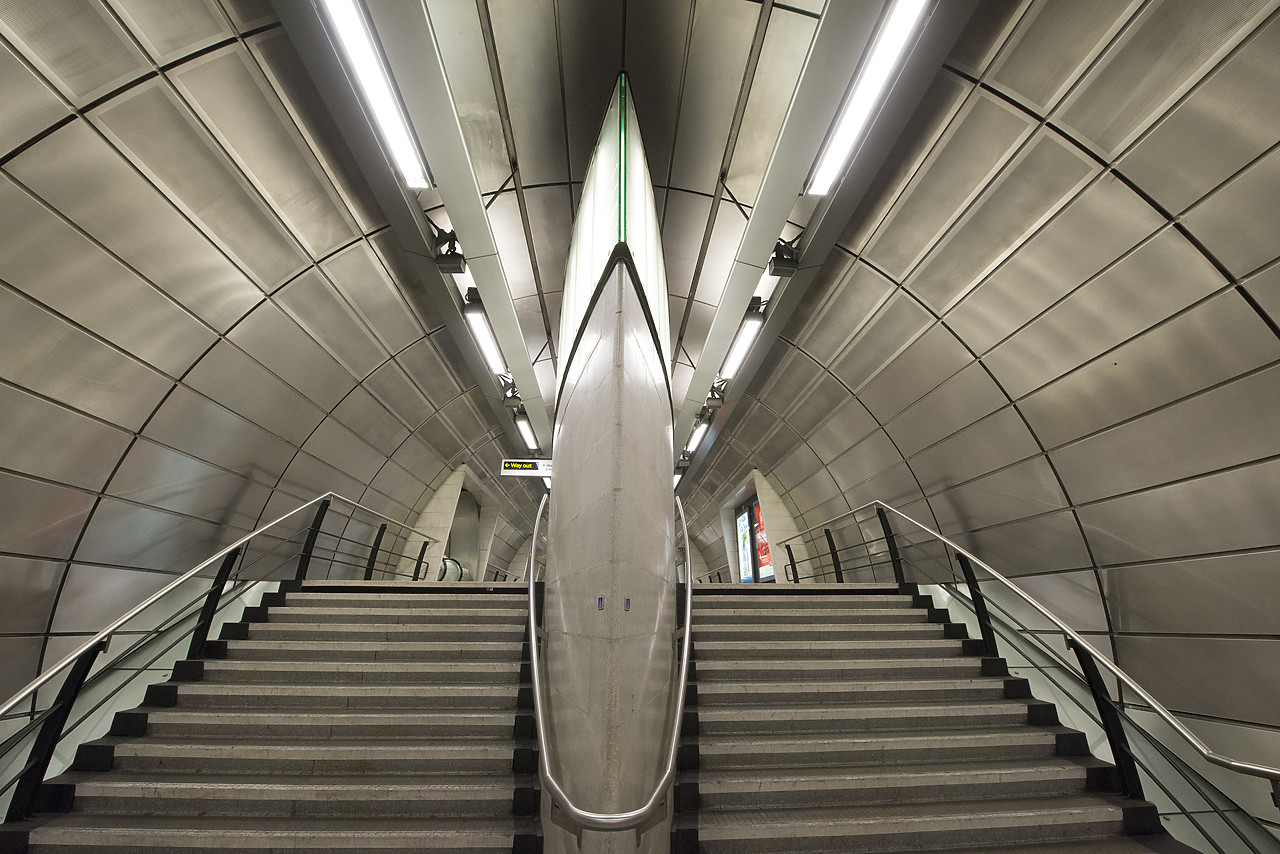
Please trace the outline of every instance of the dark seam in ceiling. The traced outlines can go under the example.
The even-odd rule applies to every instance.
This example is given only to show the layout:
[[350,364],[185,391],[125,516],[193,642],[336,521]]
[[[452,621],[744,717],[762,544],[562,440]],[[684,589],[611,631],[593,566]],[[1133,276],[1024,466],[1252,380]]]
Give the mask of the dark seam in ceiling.
[[[671,156],[667,159],[665,179],[661,187],[667,190],[663,198],[662,209],[659,213],[659,232],[665,224],[665,218],[670,199],[670,187],[681,120],[687,74],[693,34],[696,7],[698,0],[691,0],[686,28],[676,100],[671,141]],[[659,189],[658,185],[654,185],[654,190]]]

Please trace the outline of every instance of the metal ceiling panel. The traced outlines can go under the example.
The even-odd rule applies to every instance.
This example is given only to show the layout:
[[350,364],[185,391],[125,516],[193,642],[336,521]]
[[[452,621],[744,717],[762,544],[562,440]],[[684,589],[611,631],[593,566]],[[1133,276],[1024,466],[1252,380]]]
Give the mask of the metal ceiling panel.
[[[493,236],[507,279],[507,285],[512,300],[536,295],[537,290],[523,229],[523,222],[515,192],[504,192],[488,206],[488,216],[493,232]],[[539,318],[538,329],[543,327]]]
[[416,431],[416,435],[442,457],[450,468],[454,468],[459,464],[465,462],[460,456],[465,449],[466,443],[454,434],[451,427],[441,416],[437,414],[423,423]]
[[1280,87],[1280,21],[1272,20],[1208,77],[1119,161],[1120,170],[1171,212],[1180,213],[1276,143],[1276,127],[1280,122],[1280,101],[1273,96]]
[[1068,504],[1045,457],[1036,457],[931,496],[929,500],[941,533],[946,534],[983,528],[1064,508]]
[[908,466],[904,463],[899,463],[845,493],[844,499],[849,508],[861,507],[874,500],[880,500],[896,507],[902,507],[921,497],[920,489]]
[[755,447],[778,423],[777,415],[748,396],[734,411],[721,432],[746,447]]
[[517,160],[524,184],[566,183],[569,179],[565,135],[554,0],[487,0],[506,100],[517,150],[511,154]]
[[[181,374],[216,338],[209,329],[8,179],[0,176],[0,278],[144,360],[173,375]],[[93,288],[85,288],[85,281],[93,281]]]
[[845,271],[831,286],[826,300],[814,313],[796,340],[798,346],[821,364],[829,366],[835,356],[864,326],[894,290],[894,285],[868,265],[858,262],[849,263],[842,257],[837,261]]
[[494,84],[485,50],[477,4],[468,0],[426,0],[425,5],[433,28],[471,164],[482,192],[495,192],[510,176],[512,156],[506,150]]
[[388,358],[387,353],[347,305],[316,270],[311,269],[296,278],[276,295],[277,302],[307,331],[356,377],[365,377]]
[[1057,570],[1087,567],[1091,565],[1089,553],[1072,512],[1063,510],[969,533],[956,533],[957,542],[980,556],[1001,573],[1012,576]]
[[278,20],[271,5],[270,0],[218,0],[230,16],[240,32],[245,32],[268,24]]
[[688,314],[688,319],[682,344],[681,358],[688,357],[695,365],[699,364],[711,325],[713,323],[716,311],[714,306],[695,299],[690,307]]
[[182,3],[170,0],[107,0],[158,65],[164,65],[234,35],[216,2],[212,0],[188,0]]
[[676,130],[669,186],[711,195],[715,190],[736,105],[760,10],[759,5],[733,0],[701,0],[695,6],[680,108],[680,123]]
[[16,388],[0,384],[0,412],[4,413],[5,430],[0,431],[0,467],[95,491],[102,488],[132,438],[131,434]]
[[1047,448],[1057,446],[1279,359],[1280,342],[1238,293],[1226,292],[1117,348],[1106,357],[1090,363],[1035,392],[1020,403],[1020,407]]
[[785,491],[789,491],[824,467],[816,454],[806,445],[802,443],[794,446],[792,451],[779,463],[771,468],[769,474],[775,478]]
[[1110,160],[1194,83],[1204,70],[1221,59],[1276,6],[1275,0],[1225,0],[1207,5],[1197,0],[1169,0],[1148,4],[1126,28],[1064,102],[1059,122],[1095,144]]
[[[720,304],[735,263],[735,254],[743,238],[747,223],[738,208],[728,201],[722,201],[717,215],[694,297],[698,301],[714,307]],[[674,333],[678,327],[673,326]]]
[[1106,174],[1073,200],[948,314],[947,321],[972,349],[982,353],[1057,301],[1164,224],[1164,218],[1113,174]]
[[446,333],[438,333],[430,338],[425,338],[398,354],[397,360],[413,380],[425,393],[428,399],[435,409],[441,408],[461,392],[462,388],[449,369],[447,360],[440,353],[433,342],[437,340],[438,336]]
[[829,462],[876,430],[877,423],[858,400],[850,395],[843,406],[834,409],[830,419],[811,435],[807,437],[807,445],[825,462]]
[[893,151],[875,175],[864,196],[837,242],[853,253],[860,253],[865,243],[888,213],[906,184],[949,126],[974,85],[944,66],[935,77],[893,147]]
[[1040,449],[1016,411],[1011,406],[980,420],[910,458],[909,463],[926,494],[931,494],[1038,454]]
[[845,403],[850,400],[849,392],[829,373],[823,372],[786,415],[786,420],[797,433],[804,437],[810,436],[818,425],[824,422]]
[[69,556],[96,498],[92,494],[0,471],[0,542],[5,543],[5,551],[11,554],[40,557],[65,558]]
[[16,2],[9,0],[0,19],[0,32],[13,43],[36,68],[63,91],[70,101],[80,106],[91,102],[150,70],[150,64],[109,11],[96,1],[66,4],[41,2]]
[[407,470],[412,476],[426,484],[431,484],[446,468],[445,461],[416,435],[411,435],[397,450],[392,459]]
[[976,78],[983,75],[996,52],[1004,43],[1013,27],[1031,4],[1032,0],[987,0],[979,5],[970,18],[947,59],[947,63]]
[[6,287],[0,287],[0,365],[7,380],[128,429],[137,430],[172,386],[172,381],[148,366],[50,313]]
[[1021,396],[1093,358],[1226,284],[1215,268],[1178,231],[1167,228],[990,352],[983,360],[1013,397]]
[[842,492],[849,492],[889,468],[902,462],[902,457],[888,436],[881,430],[877,430],[864,440],[852,447],[849,451],[827,464],[827,469],[832,475]]
[[804,16],[778,13],[771,14],[760,53],[759,62],[742,119],[743,132],[738,136],[726,180],[735,197],[746,206],[754,205],[809,50],[817,25],[816,20]]
[[[419,330],[436,331],[446,324],[433,302],[421,298],[424,287],[423,280],[415,266],[416,262],[399,243],[396,236],[390,228],[384,228],[366,237],[367,242],[385,273],[390,276],[393,291],[397,294],[396,301],[402,305],[409,314],[415,328]],[[371,316],[378,314],[371,310]]]
[[1086,0],[1069,3],[1059,3],[1042,0],[1032,5],[989,70],[988,77],[996,87],[1004,89],[1040,114],[1047,115],[1066,90],[1092,62],[1141,3],[1137,0],[1118,2],[1114,0]]
[[184,64],[170,75],[201,119],[314,258],[322,257],[355,237],[356,226],[329,179],[245,47],[236,44]]
[[[13,609],[6,617],[6,633],[45,632],[64,566],[61,562],[34,560],[15,557],[0,556],[0,600],[7,603]],[[20,685],[12,689],[15,693]]]
[[1280,578],[1274,570],[1280,554],[1275,551],[1262,551],[1102,569],[1104,590],[1116,616],[1116,631],[1135,633],[1162,633],[1171,625],[1186,633],[1251,634],[1274,635],[1275,625],[1274,603],[1280,596]]
[[943,324],[934,324],[903,351],[860,391],[859,398],[881,424],[887,422],[934,389],[971,362],[972,358],[961,342]]
[[475,405],[468,395],[462,395],[445,406],[440,413],[453,428],[457,435],[461,436],[467,444],[471,444],[490,430],[489,426],[479,413]]
[[1273,323],[1280,325],[1280,265],[1274,265],[1266,270],[1255,275],[1244,282],[1245,289],[1249,294],[1269,316]]
[[271,301],[264,301],[231,331],[228,338],[327,412],[343,398],[356,382],[338,361]]
[[325,416],[324,412],[228,341],[222,340],[195,365],[182,382],[207,397],[299,447]]
[[303,64],[283,30],[278,28],[247,38],[246,43],[276,91],[279,98],[292,117],[314,153],[324,165],[331,180],[361,229],[366,232],[386,221],[386,217],[379,208],[369,184],[360,178],[360,172],[353,155],[342,136],[332,115],[326,108],[314,82],[306,74]]
[[402,294],[390,278],[387,271],[366,242],[359,241],[322,263],[321,267],[334,285],[391,353],[395,353],[421,338],[424,332]]
[[[271,492],[270,488],[252,480],[253,471],[237,474],[218,468],[145,439],[139,439],[130,449],[106,490],[107,494],[138,504],[143,504],[202,519],[220,525],[230,525],[246,529],[254,528]],[[182,570],[181,566],[170,566],[170,570]]]
[[[666,185],[672,160],[677,120],[680,114],[680,96],[691,22],[692,0],[650,0],[650,2],[624,4],[627,16],[626,29],[628,40],[624,65],[627,70],[644,139],[646,155],[654,184]],[[657,202],[659,212],[663,211],[663,201],[660,197]]]
[[[24,637],[0,638],[0,691],[10,696],[20,690],[38,675],[44,643],[44,638],[40,636]],[[7,738],[21,728],[21,723],[15,719],[0,731]]]
[[1052,454],[1052,460],[1074,502],[1089,501],[1189,477],[1280,454],[1280,435],[1271,427],[1280,422],[1280,368],[1272,368],[1232,382],[1065,447]]
[[776,413],[786,413],[804,394],[806,390],[823,372],[822,368],[802,352],[792,349],[785,358],[770,382],[756,398]]
[[1091,176],[1102,168],[1062,137],[1049,131],[1040,131],[990,185],[968,215],[953,227],[907,282],[906,286],[941,313],[989,272],[1020,243],[1081,189]]
[[213,141],[168,89],[156,80],[140,84],[91,113],[90,120],[130,154],[133,164],[167,192],[170,198],[267,289],[292,276],[307,262],[300,248]]
[[1280,644],[1272,638],[1263,639],[1154,637],[1116,637],[1117,654],[1121,664],[1132,677],[1158,697],[1167,706],[1190,714],[1244,721],[1272,727],[1280,723]]
[[69,110],[58,96],[15,55],[7,44],[0,43],[0,90],[5,92],[4,102],[0,107],[0,157],[69,114]]
[[364,491],[364,484],[306,452],[300,452],[292,461],[282,478],[277,488],[291,493],[306,500],[327,491],[334,491],[343,496],[358,495]]
[[435,411],[415,385],[408,378],[401,367],[394,361],[388,361],[371,374],[364,382],[364,386],[371,392],[412,431]]
[[625,66],[622,49],[623,4],[588,2],[561,3],[556,5],[564,96],[567,107],[566,122],[572,181],[583,182],[617,73]]
[[932,391],[923,396],[884,426],[904,455],[910,456],[989,414],[1007,403],[1007,398],[982,367],[976,363],[971,363]]
[[[667,194],[662,231],[664,261],[666,268],[669,295],[687,298],[700,251],[700,241],[690,239],[690,235],[702,233],[710,210],[711,199],[705,195],[672,190]],[[672,324],[673,339],[678,332],[680,321],[677,315]]]
[[218,524],[104,496],[96,509],[76,552],[77,561],[160,570],[167,572],[184,571],[195,566],[222,547],[246,534],[247,530]]
[[307,440],[304,450],[366,484],[370,483],[387,458],[333,418],[325,418]]
[[977,92],[967,102],[897,202],[868,245],[864,255],[881,269],[899,282],[929,250],[946,228],[980,192],[1034,128],[1033,119],[987,93]]
[[403,443],[410,433],[395,417],[362,386],[356,386],[330,414],[383,453],[385,457],[390,457]]
[[[532,233],[544,291],[548,295],[562,291],[568,255],[568,236],[571,232],[574,210],[570,193],[567,187],[525,187],[525,197],[529,212],[529,226]],[[557,308],[550,316],[553,338],[558,338],[559,328],[559,313]]]
[[929,314],[904,292],[899,291],[887,300],[872,319],[831,363],[830,369],[844,384],[855,392],[912,341],[933,321]]
[[1274,546],[1277,542],[1275,520],[1280,512],[1280,492],[1274,488],[1280,473],[1280,464],[1273,460],[1079,507],[1077,511],[1095,556],[1101,565]]
[[532,362],[547,346],[547,336],[543,323],[543,317],[540,303],[536,295],[514,299],[513,303],[519,323],[527,356]]
[[799,512],[807,518],[811,515],[828,515],[829,511],[824,510],[822,514],[814,514],[815,509],[830,502],[837,502],[843,504],[839,487],[830,473],[823,469],[789,490],[788,494]]
[[252,475],[259,480],[268,482],[282,473],[295,453],[295,448],[282,439],[194,392],[178,385],[147,424],[146,436],[225,469]]
[[1275,200],[1280,194],[1280,146],[1242,172],[1207,199],[1193,208],[1182,218],[1183,222],[1221,263],[1237,277],[1243,277],[1280,255],[1280,237],[1276,233],[1273,216]]
[[219,331],[225,331],[263,298],[259,288],[96,134],[84,121],[73,121],[6,164],[6,170],[122,260]]
[[[1019,578],[1017,585],[1041,603],[1048,603],[1051,611],[1078,632],[1107,632],[1109,627],[1098,588],[1097,577],[1092,569],[1080,571]],[[1019,609],[1015,606],[1011,609],[1027,625],[1049,628],[1048,621],[1028,607]]]

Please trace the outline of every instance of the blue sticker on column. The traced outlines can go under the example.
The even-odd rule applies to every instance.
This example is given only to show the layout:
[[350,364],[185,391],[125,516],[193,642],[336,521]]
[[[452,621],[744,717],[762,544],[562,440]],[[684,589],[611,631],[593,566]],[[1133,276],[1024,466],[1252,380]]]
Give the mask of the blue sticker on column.
[[624,609],[625,611],[629,611],[630,607],[630,599],[628,596],[625,600],[625,605]]
[[604,606],[604,596],[599,596],[597,604],[598,610],[603,610]]

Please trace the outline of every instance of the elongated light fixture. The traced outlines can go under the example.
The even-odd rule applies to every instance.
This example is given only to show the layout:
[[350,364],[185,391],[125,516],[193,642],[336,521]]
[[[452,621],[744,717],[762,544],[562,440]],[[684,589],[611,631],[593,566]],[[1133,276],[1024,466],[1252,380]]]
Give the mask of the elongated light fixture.
[[895,0],[872,46],[871,51],[837,120],[836,125],[820,157],[807,192],[813,195],[825,195],[846,165],[855,146],[861,138],[873,111],[907,47],[930,0]]
[[710,425],[710,421],[701,421],[695,428],[685,448],[690,454],[694,453],[708,430]]
[[499,376],[508,374],[507,367],[484,310],[476,288],[469,288],[463,313],[472,331],[473,336],[490,370]]
[[341,45],[390,154],[409,187],[417,189],[431,188],[431,183],[426,168],[405,116],[393,91],[389,75],[373,42],[373,38],[357,0],[322,0],[332,25],[332,30]]
[[529,451],[537,451],[540,447],[527,413],[522,410],[515,414],[514,420],[521,437]]
[[547,490],[551,490],[552,486],[551,478],[547,477],[543,477],[542,480]]
[[759,297],[752,297],[745,316],[719,374],[720,379],[731,379],[741,367],[764,322],[763,302]]

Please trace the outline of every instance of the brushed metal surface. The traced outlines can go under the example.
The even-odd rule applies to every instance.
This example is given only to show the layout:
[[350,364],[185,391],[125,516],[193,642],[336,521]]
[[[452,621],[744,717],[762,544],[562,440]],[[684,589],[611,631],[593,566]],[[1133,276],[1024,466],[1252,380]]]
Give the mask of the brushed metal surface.
[[936,388],[920,397],[891,421],[885,424],[885,428],[903,454],[909,456],[958,431],[1004,405],[1008,400],[981,365],[971,362]]
[[297,446],[301,445],[324,416],[324,412],[233,345],[223,339],[188,374],[184,381],[189,387]]
[[145,436],[226,469],[256,475],[260,480],[279,477],[295,453],[295,448],[283,439],[195,392],[181,386],[175,388],[147,425]]
[[357,382],[341,363],[272,301],[264,301],[230,332],[228,339],[323,409],[329,409],[346,395]]
[[1236,277],[1243,277],[1280,255],[1280,240],[1276,236],[1269,213],[1274,210],[1274,199],[1280,191],[1280,149],[1273,149],[1184,215],[1183,220],[1221,263]]
[[6,634],[30,633],[40,635],[46,630],[53,606],[59,580],[64,570],[64,564],[58,561],[38,560],[6,556],[1,556],[0,561],[0,601],[6,602],[11,611],[6,617]]
[[424,330],[405,300],[402,288],[399,288],[367,243],[360,241],[328,259],[320,266],[335,287],[346,299],[383,344],[389,352],[396,353],[422,337]]
[[276,298],[279,304],[336,359],[357,378],[364,378],[387,359],[387,353],[352,310],[318,271],[311,269],[299,276],[278,292]]
[[143,44],[151,58],[162,65],[195,51],[203,49],[233,34],[215,0],[191,0],[187,2],[174,3],[161,0],[107,0],[132,32]]
[[1017,412],[1011,407],[1006,407],[956,432],[942,441],[912,456],[908,462],[926,494],[932,494],[1013,463],[1037,455],[1039,447]]
[[5,430],[0,431],[0,467],[14,471],[95,491],[102,488],[119,458],[132,438],[130,433],[14,387],[0,384],[0,412],[4,413]]
[[68,109],[44,81],[26,67],[7,44],[0,44],[0,85],[7,95],[0,109],[0,152],[8,152],[69,113]]
[[872,377],[933,322],[928,312],[902,291],[898,291],[881,305],[873,317],[829,364],[830,371],[848,387],[856,392]]
[[942,383],[972,361],[968,352],[951,331],[941,324],[934,324],[885,366],[883,370],[860,391],[859,398],[882,424],[888,421]]
[[435,410],[426,400],[420,391],[409,379],[402,368],[394,361],[387,361],[365,379],[364,387],[376,397],[411,430],[417,429]]

